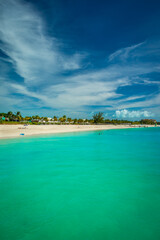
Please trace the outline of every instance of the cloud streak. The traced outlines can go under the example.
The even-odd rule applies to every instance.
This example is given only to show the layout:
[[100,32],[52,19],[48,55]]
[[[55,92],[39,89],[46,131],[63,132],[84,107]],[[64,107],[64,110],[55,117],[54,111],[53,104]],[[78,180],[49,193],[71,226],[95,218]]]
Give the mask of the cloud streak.
[[144,43],[144,42],[134,45],[132,45],[132,46],[120,49],[113,53],[108,57],[109,62],[112,62],[114,60],[118,60],[116,59],[123,61],[124,61],[133,53],[131,52],[135,52],[133,51],[138,49],[137,48],[141,47]]

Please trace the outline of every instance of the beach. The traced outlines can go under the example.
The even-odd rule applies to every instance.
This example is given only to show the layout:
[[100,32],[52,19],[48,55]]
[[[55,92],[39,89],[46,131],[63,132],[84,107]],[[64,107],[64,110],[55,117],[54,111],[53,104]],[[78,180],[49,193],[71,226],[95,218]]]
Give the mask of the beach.
[[[17,124],[19,125],[0,125],[0,138],[11,138],[29,136],[33,135],[46,134],[63,133],[72,132],[89,131],[100,130],[104,130],[119,129],[132,128],[139,127],[143,127],[145,126],[137,125],[112,125],[26,125],[28,126]],[[144,127],[155,127],[152,125],[148,125]]]

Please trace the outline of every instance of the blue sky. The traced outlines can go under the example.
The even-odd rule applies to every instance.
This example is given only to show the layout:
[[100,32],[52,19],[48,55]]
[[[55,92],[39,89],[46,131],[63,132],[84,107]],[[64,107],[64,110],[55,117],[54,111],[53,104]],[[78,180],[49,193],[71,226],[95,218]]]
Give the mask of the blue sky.
[[60,116],[64,114],[73,117],[91,118],[93,114],[99,111],[104,112],[106,118],[132,119],[153,118],[160,120],[160,1],[128,1],[76,0],[29,1],[19,0],[0,0],[0,7],[0,112],[15,111],[21,111],[23,115],[31,115],[36,114],[50,116]]

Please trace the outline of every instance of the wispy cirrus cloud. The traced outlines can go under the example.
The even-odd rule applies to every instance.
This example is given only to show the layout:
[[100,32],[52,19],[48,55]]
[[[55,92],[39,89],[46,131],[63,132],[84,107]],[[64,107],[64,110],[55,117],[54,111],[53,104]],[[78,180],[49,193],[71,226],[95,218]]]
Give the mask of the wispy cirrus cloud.
[[[109,62],[113,63],[117,62],[122,64],[127,62],[131,64],[136,64],[141,61],[141,64],[143,59],[143,64],[147,64],[146,63],[151,61],[151,57],[153,56],[152,60],[152,64],[157,62],[158,58],[160,58],[160,41],[158,40],[152,41],[154,40],[147,41],[146,39],[146,41],[127,47],[120,49],[109,55],[108,60]],[[155,65],[157,66],[157,69],[159,69],[159,65]]]
[[136,44],[129,47],[124,48],[120,49],[113,53],[108,57],[109,62],[113,61],[114,60],[118,60],[125,61],[132,53],[135,50],[140,47],[145,43],[143,41],[142,43]]
[[55,38],[48,35],[44,22],[37,11],[28,3],[22,0],[2,0],[0,3],[0,38],[2,42],[0,45],[1,50],[9,57],[17,74],[23,78],[26,84],[38,84],[43,81],[47,81],[52,76],[61,71],[68,70],[74,70],[80,68],[81,62],[85,54],[76,53],[68,56],[60,52],[59,47],[59,41]]
[[127,108],[142,108],[146,107],[146,108],[150,107],[154,107],[159,106],[160,100],[160,93],[156,93],[158,94],[154,94],[149,97],[149,99],[147,99],[140,101],[131,103],[126,101],[126,102],[120,105],[119,106],[120,109]]

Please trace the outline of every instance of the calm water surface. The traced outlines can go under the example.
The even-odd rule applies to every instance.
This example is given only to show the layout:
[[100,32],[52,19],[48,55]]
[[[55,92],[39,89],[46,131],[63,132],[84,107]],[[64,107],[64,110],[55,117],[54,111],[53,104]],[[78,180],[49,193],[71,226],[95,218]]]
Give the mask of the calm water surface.
[[53,135],[4,140],[0,140],[0,239],[5,240],[160,240],[160,128],[147,128],[145,129],[132,129],[88,132]]

